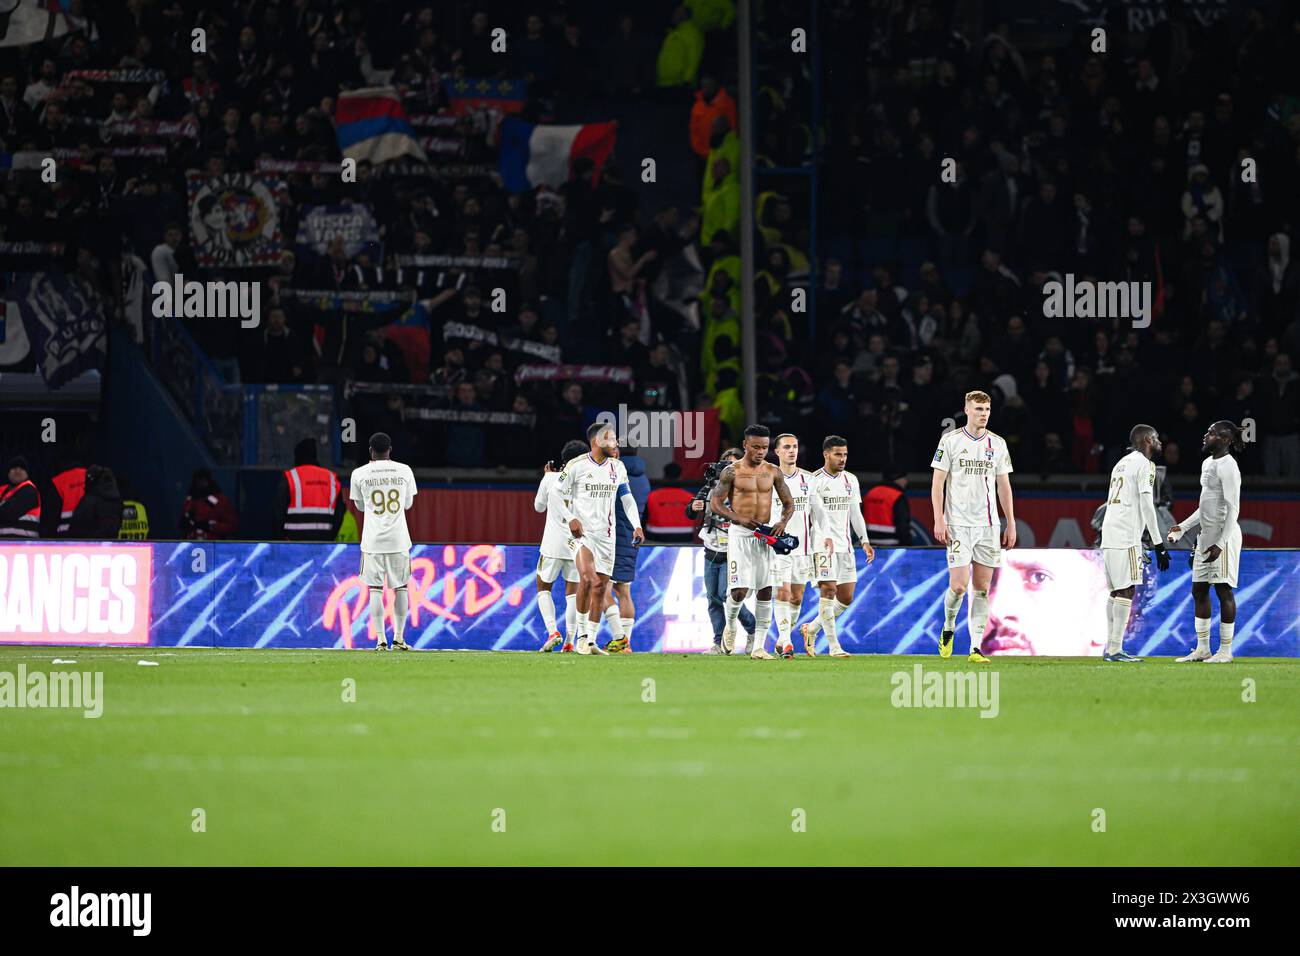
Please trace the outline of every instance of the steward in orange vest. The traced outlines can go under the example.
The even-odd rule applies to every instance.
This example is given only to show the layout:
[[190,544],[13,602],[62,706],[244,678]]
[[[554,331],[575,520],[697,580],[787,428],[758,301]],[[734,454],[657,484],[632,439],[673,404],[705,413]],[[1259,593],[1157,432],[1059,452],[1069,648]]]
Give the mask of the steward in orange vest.
[[687,515],[686,510],[694,498],[691,492],[679,487],[665,486],[651,490],[647,500],[645,519],[645,533],[657,540],[688,542],[693,538],[698,522]]
[[870,488],[864,498],[864,515],[872,545],[892,547],[912,544],[910,507],[904,492],[908,482],[906,473],[896,468],[886,468],[882,476],[882,482]]
[[40,496],[35,484],[30,480],[28,460],[22,456],[15,456],[9,463],[7,471],[8,484],[0,485],[0,539],[35,539],[39,537],[40,517]]
[[83,467],[70,467],[54,476],[52,482],[61,501],[60,513],[56,534],[61,537],[68,536],[72,515],[84,494],[87,469]]
[[334,541],[347,510],[346,499],[340,480],[332,471],[317,464],[316,440],[308,438],[298,443],[295,449],[295,466],[284,473],[278,489],[275,504],[275,524],[279,537],[293,541]]

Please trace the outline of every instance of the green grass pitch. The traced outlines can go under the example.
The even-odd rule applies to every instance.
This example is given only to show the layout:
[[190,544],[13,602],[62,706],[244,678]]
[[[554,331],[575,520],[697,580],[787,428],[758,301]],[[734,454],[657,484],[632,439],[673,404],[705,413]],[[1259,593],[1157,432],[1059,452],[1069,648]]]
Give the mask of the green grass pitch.
[[[0,670],[98,670],[104,673],[104,714],[96,720],[70,710],[0,709],[0,865],[832,864],[837,865],[1297,865],[1300,855],[1300,661],[1241,658],[1229,667],[1153,660],[1127,666],[1080,659],[998,658],[999,715],[987,720],[971,709],[902,709],[890,705],[895,671],[972,669],[963,658],[879,656],[791,661],[638,654],[599,659],[530,653],[12,648],[0,649]],[[1243,701],[1245,678],[1254,680],[1255,702]],[[355,702],[344,702],[346,679],[355,681]],[[203,810],[205,830],[194,830],[194,810]]]

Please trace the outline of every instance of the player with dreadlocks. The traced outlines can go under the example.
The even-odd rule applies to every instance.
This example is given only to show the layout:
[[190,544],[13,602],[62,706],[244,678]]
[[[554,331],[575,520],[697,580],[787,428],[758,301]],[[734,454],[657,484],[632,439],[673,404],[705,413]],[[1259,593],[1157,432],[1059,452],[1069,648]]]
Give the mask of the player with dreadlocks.
[[[1202,451],[1209,453],[1201,468],[1201,491],[1198,509],[1168,532],[1171,543],[1199,524],[1201,529],[1193,559],[1192,580],[1197,645],[1193,651],[1177,661],[1231,662],[1236,612],[1234,589],[1237,585],[1242,539],[1239,523],[1241,480],[1240,470],[1231,453],[1243,451],[1241,428],[1225,419],[1211,425],[1204,436]],[[1211,603],[1209,593],[1212,584],[1219,601],[1220,611],[1219,650],[1210,655]]]

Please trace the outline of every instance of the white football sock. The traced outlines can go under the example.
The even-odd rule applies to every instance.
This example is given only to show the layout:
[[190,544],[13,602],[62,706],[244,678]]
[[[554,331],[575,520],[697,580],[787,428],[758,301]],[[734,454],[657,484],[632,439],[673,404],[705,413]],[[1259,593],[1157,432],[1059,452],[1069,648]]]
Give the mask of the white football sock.
[[567,597],[565,615],[565,640],[569,643],[573,643],[576,636],[577,618],[577,612],[576,601],[572,595]]
[[624,617],[620,619],[623,635],[628,641],[630,646],[633,626],[635,619],[630,617]]
[[383,602],[383,593],[381,588],[371,588],[369,595],[369,612],[371,625],[376,636],[376,643],[385,642],[385,638]]
[[777,647],[781,648],[791,643],[790,635],[794,616],[794,604],[782,601],[775,601],[774,609],[777,632]]
[[547,589],[538,591],[536,597],[537,606],[543,619],[546,630],[548,636],[556,632],[556,613],[553,594]]
[[1224,623],[1221,619],[1219,627],[1220,642],[1219,647],[1219,652],[1231,652],[1231,647],[1235,629],[1235,622],[1231,623]]
[[968,628],[971,642],[970,649],[977,652],[981,646],[983,636],[987,627],[989,610],[988,599],[988,590],[973,590],[970,613],[968,619]]
[[944,611],[944,622],[943,631],[954,631],[956,619],[960,609],[964,594],[956,592],[949,588],[945,592],[943,601]]
[[403,587],[395,590],[394,599],[393,626],[395,643],[404,641],[404,634],[409,606],[408,590]]
[[750,649],[751,653],[761,649],[765,649],[766,640],[771,624],[773,610],[771,599],[765,601],[757,599],[755,607],[755,629]]
[[818,618],[822,628],[826,634],[831,651],[836,651],[840,647],[837,635],[836,623],[835,606],[838,602],[834,599],[820,598],[819,603],[819,613]]
[[1197,652],[1208,652],[1210,645],[1211,618],[1207,618],[1203,619],[1198,617],[1194,619],[1195,632],[1197,639]]
[[613,638],[618,638],[623,636],[623,630],[617,605],[611,605],[605,609],[603,615]]
[[1109,627],[1107,649],[1107,654],[1115,654],[1123,651],[1123,640],[1128,621],[1132,603],[1131,599],[1119,597],[1109,597],[1108,602],[1108,619]]
[[738,618],[742,603],[734,600],[730,592],[728,592],[725,602],[725,613],[727,626],[734,629]]
[[849,605],[843,604],[836,597],[834,606],[836,619],[844,613],[848,609]]

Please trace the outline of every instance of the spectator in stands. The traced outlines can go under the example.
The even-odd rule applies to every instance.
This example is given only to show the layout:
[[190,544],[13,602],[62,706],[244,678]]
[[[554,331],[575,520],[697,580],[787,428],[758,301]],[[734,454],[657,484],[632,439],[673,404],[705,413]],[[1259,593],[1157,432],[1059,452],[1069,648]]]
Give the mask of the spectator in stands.
[[123,520],[123,501],[113,472],[105,466],[92,465],[86,469],[84,493],[71,516],[68,537],[79,540],[118,540]]
[[662,89],[672,89],[694,86],[704,52],[705,40],[703,30],[693,18],[692,9],[684,3],[676,5],[671,15],[671,27],[659,51],[657,62],[657,86]]
[[189,492],[183,503],[179,527],[181,535],[185,540],[222,540],[232,536],[237,527],[237,514],[231,501],[221,490],[209,469],[199,468],[193,474]]
[[[483,467],[486,462],[487,439],[485,425],[452,419],[446,427],[446,454],[448,463],[454,466],[472,468]],[[456,386],[452,412],[461,415],[482,412],[486,410],[478,400],[475,386],[471,382],[463,381]]]
[[625,314],[635,314],[640,307],[638,301],[644,287],[644,280],[638,278],[643,268],[658,257],[658,251],[650,249],[634,259],[633,252],[637,237],[637,229],[631,225],[626,225],[619,232],[617,243],[607,256],[607,266],[610,288],[616,302]]
[[241,374],[246,381],[267,383],[296,384],[308,380],[310,345],[289,327],[284,306],[274,306],[268,311],[266,320],[257,339],[255,351],[248,355]]
[[1264,434],[1264,472],[1270,477],[1300,478],[1300,375],[1293,369],[1290,354],[1278,353],[1273,360],[1271,371],[1262,384],[1262,420],[1259,424]]
[[738,124],[736,102],[712,74],[705,74],[701,79],[690,114],[689,127],[691,148],[701,160],[707,159],[710,149],[710,135],[718,116],[727,118],[729,128],[736,128]]

